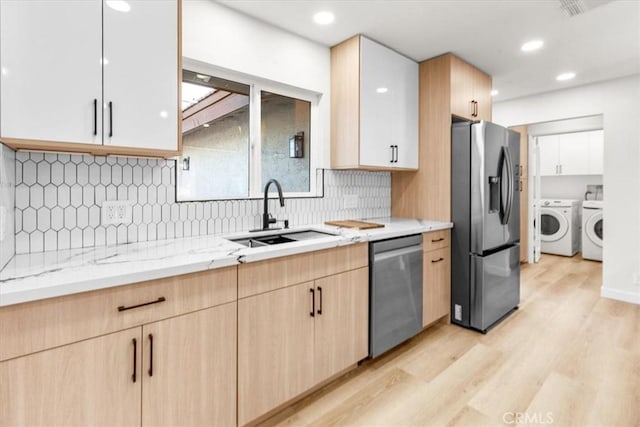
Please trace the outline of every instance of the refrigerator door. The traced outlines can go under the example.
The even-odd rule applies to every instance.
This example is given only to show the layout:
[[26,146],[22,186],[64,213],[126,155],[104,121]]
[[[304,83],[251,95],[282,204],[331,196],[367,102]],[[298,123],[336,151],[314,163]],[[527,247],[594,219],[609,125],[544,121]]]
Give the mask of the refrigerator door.
[[519,304],[520,298],[520,268],[519,259],[520,245],[516,244],[500,251],[484,257],[471,254],[471,295],[470,326],[481,331],[485,331],[497,321],[507,314]]
[[519,241],[519,199],[517,195],[519,179],[519,143],[518,134],[491,123],[482,121],[471,124],[471,253],[480,254]]

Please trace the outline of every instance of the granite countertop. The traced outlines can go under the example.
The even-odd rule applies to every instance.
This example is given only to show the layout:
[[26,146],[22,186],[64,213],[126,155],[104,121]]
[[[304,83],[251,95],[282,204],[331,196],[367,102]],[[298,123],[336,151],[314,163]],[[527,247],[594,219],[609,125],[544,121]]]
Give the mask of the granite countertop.
[[[0,273],[0,306],[4,306],[167,277],[229,266],[368,241],[372,241],[444,229],[453,228],[452,223],[434,221],[392,218],[375,218],[368,221],[385,224],[384,228],[357,230],[324,225],[315,225],[296,227],[286,231],[313,230],[332,234],[325,237],[257,248],[249,248],[229,240],[245,236],[247,232],[216,236],[203,236],[90,248],[65,250],[19,255],[15,256]],[[266,233],[252,233],[251,237],[258,237]]]

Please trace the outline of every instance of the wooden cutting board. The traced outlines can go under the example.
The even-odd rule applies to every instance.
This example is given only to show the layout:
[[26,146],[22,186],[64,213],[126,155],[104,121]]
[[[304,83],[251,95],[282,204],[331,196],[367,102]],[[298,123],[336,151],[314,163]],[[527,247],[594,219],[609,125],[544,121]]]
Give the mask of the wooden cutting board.
[[325,221],[325,224],[335,226],[347,228],[362,229],[366,229],[383,228],[384,224],[373,223],[369,222],[354,220],[339,220],[335,221]]

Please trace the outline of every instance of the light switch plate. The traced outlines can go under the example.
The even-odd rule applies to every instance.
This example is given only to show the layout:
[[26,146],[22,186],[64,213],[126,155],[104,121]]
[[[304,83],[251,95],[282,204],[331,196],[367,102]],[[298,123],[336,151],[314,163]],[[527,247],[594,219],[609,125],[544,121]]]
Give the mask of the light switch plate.
[[128,224],[132,222],[132,211],[131,202],[128,200],[122,200],[118,201],[103,201],[101,210],[102,218],[102,225],[111,225]]

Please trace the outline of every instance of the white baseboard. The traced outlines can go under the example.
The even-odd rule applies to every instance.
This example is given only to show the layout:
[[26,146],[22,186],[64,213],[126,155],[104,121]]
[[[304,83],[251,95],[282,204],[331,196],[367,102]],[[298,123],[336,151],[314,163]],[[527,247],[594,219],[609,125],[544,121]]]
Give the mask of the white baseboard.
[[601,296],[603,297],[617,300],[636,304],[640,304],[640,293],[636,293],[607,288],[603,286],[601,289]]

